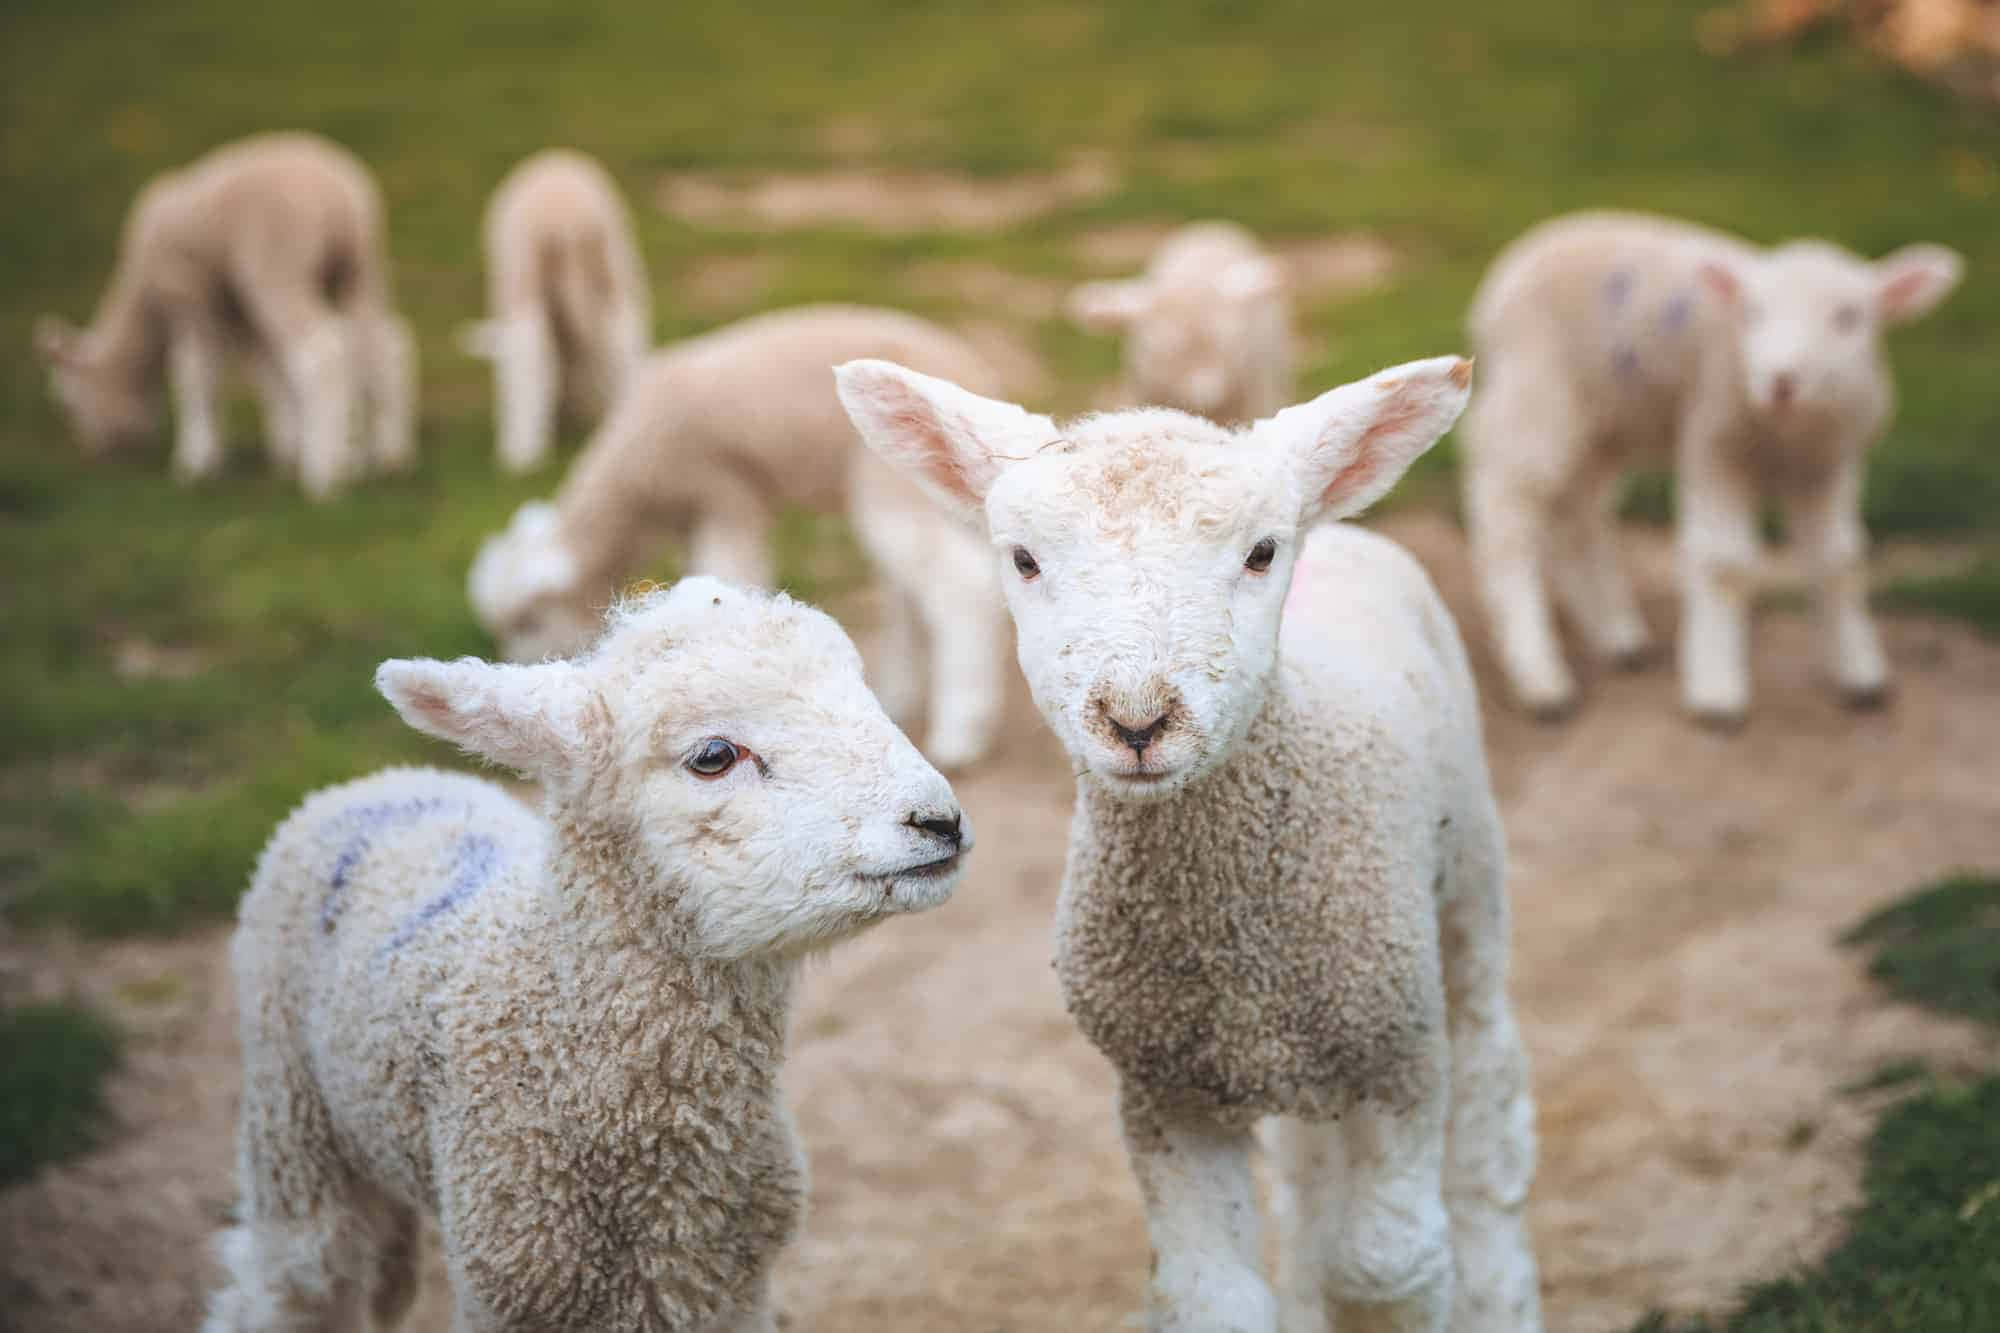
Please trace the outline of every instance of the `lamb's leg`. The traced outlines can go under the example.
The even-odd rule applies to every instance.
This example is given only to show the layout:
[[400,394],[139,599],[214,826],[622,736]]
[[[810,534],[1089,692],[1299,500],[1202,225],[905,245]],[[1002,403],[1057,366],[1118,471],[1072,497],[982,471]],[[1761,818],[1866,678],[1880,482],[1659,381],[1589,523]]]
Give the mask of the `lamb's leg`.
[[1642,665],[1650,655],[1650,637],[1619,554],[1616,517],[1619,473],[1610,471],[1591,477],[1577,488],[1576,501],[1563,516],[1553,574],[1558,594],[1581,635],[1598,657],[1626,669]]
[[648,353],[651,333],[649,313],[645,306],[637,302],[621,300],[613,305],[609,318],[608,352],[604,364],[605,380],[603,406],[607,411],[637,375]]
[[494,329],[493,356],[496,389],[497,451],[502,467],[511,472],[526,472],[538,466],[548,455],[552,445],[558,394],[558,361],[555,343],[544,316],[540,312],[519,314],[498,322]]
[[701,479],[697,510],[698,516],[689,541],[686,573],[713,575],[745,586],[769,588],[775,584],[775,573],[768,545],[772,514],[768,500],[754,485],[742,478],[718,471]]
[[1441,915],[1441,946],[1446,986],[1451,1064],[1451,1103],[1444,1185],[1458,1271],[1454,1333],[1532,1333],[1540,1328],[1537,1267],[1524,1213],[1537,1162],[1530,1068],[1507,993],[1510,934],[1506,905],[1504,837],[1496,810],[1465,831]]
[[1121,1110],[1129,1156],[1144,1199],[1154,1260],[1149,1294],[1148,1333],[1273,1333],[1277,1326],[1277,1304],[1260,1270],[1260,1217],[1250,1169],[1251,1134],[1193,1120],[1178,1120],[1135,1109],[1129,1098],[1121,1096]]
[[1512,363],[1497,366],[1468,411],[1466,421],[1465,514],[1479,590],[1501,664],[1517,701],[1543,719],[1565,716],[1574,705],[1576,686],[1561,653],[1545,580],[1545,563],[1554,504],[1566,487],[1565,476],[1582,444],[1582,428],[1565,396],[1551,388],[1560,376],[1534,374],[1534,361],[1518,354]]
[[221,466],[223,454],[217,404],[223,349],[206,331],[192,325],[175,325],[169,336],[169,372],[177,420],[177,437],[171,467],[181,481],[194,481],[213,475]]
[[933,547],[934,562],[910,591],[930,634],[930,688],[925,755],[947,773],[962,769],[982,760],[994,744],[1004,706],[1006,612],[1000,591],[993,584],[990,553],[976,540],[939,517]]
[[358,321],[360,346],[358,358],[370,410],[369,434],[370,461],[380,470],[400,472],[415,462],[416,362],[415,342],[406,321],[391,311],[372,312]]
[[1849,458],[1824,484],[1796,498],[1792,508],[1797,529],[1796,538],[1813,574],[1816,607],[1830,676],[1851,706],[1875,707],[1886,699],[1890,685],[1888,666],[1875,625],[1867,609],[1866,533],[1860,517],[1860,464]]
[[1697,720],[1712,727],[1739,726],[1746,717],[1750,693],[1749,636],[1754,580],[1762,549],[1756,527],[1756,494],[1746,482],[1701,449],[1684,450],[1678,499],[1678,537],[1683,606],[1679,651],[1683,704]]
[[918,610],[914,597],[893,581],[884,591],[883,623],[878,639],[879,646],[874,667],[874,691],[885,712],[901,726],[906,726],[918,711],[922,702],[924,686],[922,670],[923,650]]
[[298,408],[282,369],[269,353],[259,352],[254,358],[252,367],[260,398],[267,448],[275,470],[285,475],[297,473],[300,453],[300,424]]

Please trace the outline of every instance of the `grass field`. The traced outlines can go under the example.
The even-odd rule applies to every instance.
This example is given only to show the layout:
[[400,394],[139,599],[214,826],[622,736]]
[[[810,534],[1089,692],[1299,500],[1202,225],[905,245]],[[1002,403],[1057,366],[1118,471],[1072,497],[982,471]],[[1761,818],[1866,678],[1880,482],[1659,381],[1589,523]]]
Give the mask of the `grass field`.
[[[1086,273],[1078,239],[1113,224],[1227,214],[1283,241],[1359,229],[1385,236],[1404,261],[1387,287],[1302,311],[1319,351],[1300,387],[1315,390],[1398,359],[1457,349],[1464,301],[1495,248],[1542,215],[1589,204],[1646,207],[1694,216],[1765,239],[1817,231],[1873,253],[1919,237],[1959,246],[1969,260],[1965,286],[1939,314],[1895,339],[1902,411],[1872,470],[1868,513],[1877,533],[2000,542],[2000,247],[2000,126],[1832,41],[1766,61],[1716,62],[1691,40],[1698,3],[1612,6],[1569,0],[1363,5],[1212,3],[968,5],[647,3],[310,5],[20,0],[0,14],[0,185],[0,468],[0,911],[15,928],[62,922],[94,933],[170,932],[228,912],[270,827],[306,789],[393,761],[441,758],[395,720],[368,685],[381,657],[485,651],[463,600],[463,571],[481,535],[554,479],[500,480],[492,465],[485,368],[454,353],[449,333],[482,299],[476,228],[487,192],[514,159],[552,142],[598,153],[629,190],[654,278],[659,337],[680,337],[756,306],[851,298],[965,319],[991,313],[919,276],[937,262],[979,263],[1053,281]],[[331,133],[372,163],[388,196],[399,299],[418,329],[424,361],[421,469],[315,509],[245,448],[217,484],[189,491],[168,480],[163,450],[91,465],[68,447],[27,347],[37,312],[86,316],[109,269],[125,203],[146,178],[226,138],[284,125]],[[875,163],[997,176],[1059,168],[1083,152],[1107,161],[1117,180],[1107,193],[999,232],[886,234],[844,225],[768,234],[682,224],[648,205],[654,179],[672,169],[742,174]],[[1116,348],[1048,318],[1016,322],[1054,374],[1053,402],[1073,408],[1116,369]],[[1997,623],[2000,557],[1897,593],[1906,605]],[[4,1017],[9,1050],[110,1049],[87,1014],[18,1010]],[[808,595],[853,566],[835,530],[791,525],[781,568]],[[1967,1131],[1992,1105],[1988,1087],[1884,1127],[1885,1143]],[[719,260],[756,260],[763,280],[734,303],[681,299],[692,279]],[[89,1097],[68,1077],[32,1081],[49,1092],[46,1123],[79,1124]],[[1730,1329],[1848,1328],[1772,1318]],[[1902,1262],[1887,1242],[1854,1262]],[[1432,497],[1451,455],[1426,464]],[[37,1153],[74,1144],[23,1136]]]

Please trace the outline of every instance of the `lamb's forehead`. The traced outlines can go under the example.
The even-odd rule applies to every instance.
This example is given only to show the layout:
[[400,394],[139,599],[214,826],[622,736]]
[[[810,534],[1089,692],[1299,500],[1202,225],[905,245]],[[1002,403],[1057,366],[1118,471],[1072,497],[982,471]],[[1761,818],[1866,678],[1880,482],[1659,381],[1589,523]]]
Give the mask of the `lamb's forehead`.
[[1809,300],[1850,299],[1865,295],[1874,285],[1873,271],[1865,259],[1839,246],[1823,240],[1809,239],[1789,242],[1767,251],[1758,267],[1760,283],[1769,295]]
[[1185,532],[1232,529],[1250,515],[1284,503],[1290,494],[1275,460],[1249,437],[1190,414],[1166,408],[1145,408],[1080,418],[1063,425],[1061,442],[1004,471],[995,486],[988,510],[997,527],[1040,526],[1036,519],[1079,522],[1102,534],[1130,533],[1139,524]]
[[674,681],[683,693],[706,698],[736,693],[746,698],[777,688],[786,689],[831,673],[857,673],[860,661],[849,637],[827,614],[787,596],[733,585],[712,577],[695,577],[620,605],[610,616],[608,627],[585,663],[590,670],[630,685],[652,677]]

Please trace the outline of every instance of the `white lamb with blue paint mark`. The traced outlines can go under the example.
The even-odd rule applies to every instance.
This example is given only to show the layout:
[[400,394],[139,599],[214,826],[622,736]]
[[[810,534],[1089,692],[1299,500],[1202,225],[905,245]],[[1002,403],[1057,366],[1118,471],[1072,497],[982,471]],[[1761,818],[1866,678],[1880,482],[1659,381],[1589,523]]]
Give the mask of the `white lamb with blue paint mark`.
[[1831,678],[1853,705],[1875,705],[1887,695],[1889,671],[1866,605],[1865,536],[1859,508],[1866,451],[1887,426],[1894,399],[1880,332],[1928,313],[1957,285],[1963,261],[1940,245],[1911,245],[1873,263],[1823,241],[1796,241],[1766,250],[1694,224],[1637,214],[1583,213],[1545,222],[1512,244],[1491,266],[1468,321],[1482,375],[1463,427],[1465,503],[1483,600],[1513,693],[1534,713],[1555,718],[1572,708],[1576,689],[1555,634],[1547,583],[1594,652],[1618,665],[1638,665],[1650,655],[1650,638],[1616,554],[1615,508],[1623,475],[1634,466],[1670,464],[1677,470],[1682,624],[1679,647],[1684,705],[1703,722],[1733,727],[1747,715],[1749,614],[1754,591],[1783,573],[1764,553],[1757,525],[1763,501],[1787,506],[1803,574],[1816,593]]
[[802,1217],[806,1166],[778,1089],[793,985],[803,958],[891,915],[933,907],[949,897],[972,841],[949,786],[890,722],[863,681],[858,654],[831,618],[793,601],[695,577],[614,612],[604,637],[582,658],[527,666],[417,660],[385,662],[376,683],[411,725],[541,781],[541,816],[488,780],[428,769],[395,769],[314,794],[279,828],[261,858],[233,945],[246,1079],[239,1138],[240,1224],[223,1235],[229,1282],[210,1311],[209,1333],[395,1325],[414,1296],[418,1215],[438,1218],[461,1330],[771,1331],[770,1268]]

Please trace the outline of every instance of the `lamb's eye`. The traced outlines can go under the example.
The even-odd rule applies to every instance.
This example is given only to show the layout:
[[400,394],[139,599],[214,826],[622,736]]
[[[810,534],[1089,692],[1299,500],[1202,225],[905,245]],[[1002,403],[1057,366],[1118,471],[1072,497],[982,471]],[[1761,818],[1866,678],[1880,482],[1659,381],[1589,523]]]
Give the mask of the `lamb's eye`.
[[1257,574],[1268,571],[1274,561],[1276,550],[1276,541],[1268,537],[1258,541],[1251,549],[1244,563],[1246,569]]
[[1844,333],[1853,331],[1859,327],[1862,319],[1862,310],[1856,305],[1845,305],[1838,308],[1833,317],[1833,324],[1836,330]]
[[1013,565],[1023,580],[1031,581],[1039,575],[1040,567],[1030,552],[1025,547],[1015,546],[1012,552]]
[[706,778],[720,777],[732,769],[741,757],[740,749],[728,740],[718,737],[711,737],[699,743],[685,762],[685,766],[696,775]]

